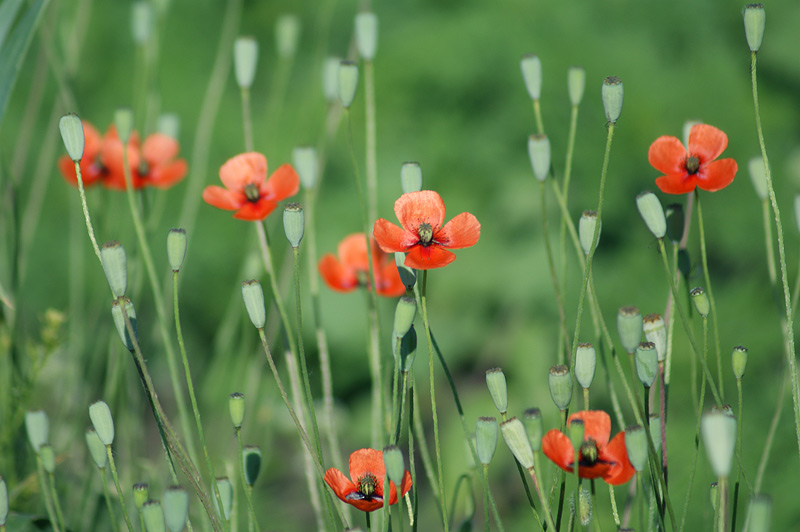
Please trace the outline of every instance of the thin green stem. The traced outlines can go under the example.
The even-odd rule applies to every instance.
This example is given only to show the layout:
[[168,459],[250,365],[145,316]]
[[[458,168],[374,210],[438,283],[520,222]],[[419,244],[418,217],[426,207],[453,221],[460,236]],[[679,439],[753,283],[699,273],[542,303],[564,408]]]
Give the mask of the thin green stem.
[[484,528],[485,532],[490,532],[489,505],[489,486],[486,480],[488,476],[488,464],[482,464],[483,472],[482,481],[482,485],[484,504]]
[[372,60],[364,60],[365,93],[366,161],[366,182],[368,206],[368,222],[373,224],[377,217],[377,166],[376,143],[376,114],[374,68]]
[[96,240],[90,214],[88,208],[87,200],[80,167],[80,161],[74,162],[74,164],[77,177],[80,199],[87,230],[94,252],[100,262],[102,263],[99,247]]
[[[100,475],[103,489],[104,497],[109,514],[113,532],[119,532],[119,527],[112,504],[105,468],[98,468]],[[144,532],[144,526],[142,526],[142,531]]]
[[774,245],[772,236],[769,198],[762,199],[762,216],[765,238],[765,247],[767,264],[770,283],[774,290],[777,291],[777,277],[774,253]]
[[39,482],[40,490],[44,499],[46,509],[49,521],[54,532],[62,532],[55,514],[51,498],[50,491],[47,486],[45,471],[40,457],[37,453],[36,461],[37,459],[37,474]]
[[547,498],[542,492],[537,472],[535,467],[528,469],[536,492],[540,500],[547,525],[551,531],[555,531],[559,530],[555,525]]
[[[238,453],[237,459],[239,466],[239,474],[241,481],[243,490],[245,494],[247,501],[249,513],[249,530],[260,530],[258,526],[256,514],[252,495],[252,491],[247,484],[244,468],[244,462],[243,445],[241,435],[241,427],[235,427],[235,435],[237,443]],[[218,494],[218,488],[216,488],[217,492]],[[219,507],[222,508],[221,504]]]
[[63,513],[60,503],[55,485],[55,477],[52,472],[48,472],[49,481],[49,487],[56,515],[60,525],[62,529],[67,530]]
[[241,87],[241,99],[243,119],[243,123],[245,147],[247,152],[252,152],[254,148],[252,128],[252,122],[250,108],[250,92],[248,87]]
[[788,381],[790,380],[790,375],[785,372],[777,394],[777,403],[773,417],[767,435],[757,471],[754,486],[753,493],[760,493],[762,483],[768,460],[770,456],[775,434],[781,417],[784,401],[784,395]]
[[[418,440],[418,444],[420,455],[428,482],[430,484],[434,497],[438,499],[440,496],[439,486],[435,475],[435,471],[428,447],[420,412],[419,403],[420,403],[416,387],[413,387],[412,400],[413,403],[410,424],[413,420],[413,427],[415,436]],[[441,507],[437,509],[441,512]]]
[[533,99],[532,102],[533,110],[537,127],[537,131],[540,135],[544,134],[544,129],[541,111],[540,99]]
[[718,527],[717,532],[726,532],[727,525],[728,487],[728,481],[727,477],[719,477],[718,482],[718,494],[719,498],[718,507]]
[[114,459],[110,444],[105,446],[108,458],[108,462],[114,484],[120,499],[120,505],[122,509],[122,514],[129,532],[134,532],[134,528],[128,514],[122,489],[121,489]]
[[[742,427],[743,405],[743,399],[741,378],[737,378],[737,397],[738,403],[737,426],[737,439],[736,448],[741,451],[742,439]],[[741,472],[739,467],[737,471],[737,475],[734,488],[732,511],[731,532],[735,532],[738,504],[739,484],[740,484],[739,480]]]
[[[563,298],[560,287],[549,236],[546,201],[546,192],[544,182],[539,181],[540,191],[542,222],[542,231],[545,249],[552,282],[556,298],[557,308],[559,315],[559,330],[565,343],[565,349],[567,353],[571,353],[570,343],[566,325],[566,318]],[[558,358],[560,362],[564,360],[563,352],[559,351]]]

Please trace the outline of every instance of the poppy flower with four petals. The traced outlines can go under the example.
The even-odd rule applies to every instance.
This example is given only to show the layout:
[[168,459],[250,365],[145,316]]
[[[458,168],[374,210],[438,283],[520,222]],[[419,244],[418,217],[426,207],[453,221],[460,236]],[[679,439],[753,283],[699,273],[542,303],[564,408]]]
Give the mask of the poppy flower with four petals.
[[[338,257],[330,253],[324,255],[319,262],[318,268],[321,275],[326,284],[333,290],[340,292],[350,292],[361,286],[372,286],[368,281],[369,269],[364,233],[356,233],[348,236],[339,243],[338,250]],[[372,266],[377,294],[388,297],[396,297],[404,294],[406,290],[397,270],[393,256],[385,253],[379,248],[374,239],[370,239],[370,245],[372,253]]]
[[[328,469],[324,476],[324,480],[331,488],[339,499],[365,512],[370,512],[382,508],[384,503],[384,492],[385,468],[382,451],[367,448],[358,450],[351,454],[349,460],[349,479],[340,471],[335,468]],[[400,489],[400,497],[404,496],[411,488],[412,482],[409,472],[405,470]],[[397,489],[394,483],[390,481],[389,485],[390,489],[389,504],[396,504],[398,500]]]
[[690,130],[688,141],[688,149],[674,136],[662,136],[655,140],[649,148],[648,157],[650,164],[665,175],[656,179],[656,185],[666,194],[683,194],[693,191],[697,187],[710,192],[718,191],[727,186],[733,181],[738,168],[735,159],[726,159],[716,160],[727,147],[728,139],[726,134],[715,127],[705,124],[696,124]]
[[[580,477],[592,479],[602,477],[608,484],[617,485],[626,483],[631,479],[635,471],[629,460],[625,443],[625,431],[620,432],[609,441],[611,425],[610,417],[605,411],[579,411],[569,416],[568,426],[576,419],[584,422],[584,438],[579,453],[578,473]],[[542,452],[564,471],[573,472],[575,457],[575,451],[569,437],[556,429],[549,431],[542,440]]]
[[419,191],[403,194],[395,203],[394,210],[402,228],[381,218],[376,221],[374,227],[374,236],[381,249],[388,253],[403,252],[407,254],[404,264],[411,268],[423,270],[442,267],[454,261],[456,256],[448,250],[469,247],[477,243],[480,236],[480,224],[472,213],[461,213],[444,225],[445,206],[439,194],[433,191]]
[[277,206],[280,201],[296,194],[299,188],[299,178],[292,165],[286,164],[280,166],[267,180],[267,159],[262,153],[248,152],[236,156],[228,160],[220,169],[220,179],[226,187],[208,186],[203,192],[203,199],[212,206],[225,210],[235,210],[234,218],[252,221],[264,220]]

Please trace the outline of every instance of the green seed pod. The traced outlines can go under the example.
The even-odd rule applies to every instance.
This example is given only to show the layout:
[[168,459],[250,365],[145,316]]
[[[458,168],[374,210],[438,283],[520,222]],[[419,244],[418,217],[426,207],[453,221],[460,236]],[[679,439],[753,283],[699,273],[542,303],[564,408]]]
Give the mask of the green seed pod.
[[529,408],[524,411],[522,420],[526,430],[529,441],[533,450],[537,453],[541,448],[541,443],[544,432],[543,422],[541,412],[538,408]]
[[187,247],[187,239],[186,230],[181,228],[173,228],[169,230],[167,238],[167,253],[168,261],[173,272],[178,272],[181,268],[185,258]]
[[702,415],[701,421],[701,433],[708,458],[714,475],[718,477],[729,477],[731,465],[736,443],[736,429],[737,423],[736,418],[721,411],[714,411]]
[[103,244],[100,250],[101,260],[103,269],[112,292],[115,298],[124,296],[127,288],[127,269],[126,254],[124,249],[118,241],[113,241]]
[[540,100],[542,82],[542,71],[541,62],[538,56],[532,54],[524,56],[521,60],[521,69],[526,88],[532,100]]
[[393,334],[398,337],[403,337],[409,330],[413,324],[416,314],[417,307],[415,298],[404,296],[398,300],[395,312],[394,319]]
[[329,56],[323,64],[322,81],[323,79],[323,93],[327,102],[332,103],[338,100],[338,74],[339,66],[342,61],[341,57]]
[[650,342],[643,342],[636,348],[635,357],[635,364],[638,376],[644,387],[649,389],[654,383],[658,370],[658,354],[654,343]]
[[254,37],[250,36],[244,36],[236,39],[234,43],[234,58],[235,76],[238,84],[241,89],[248,89],[252,86],[256,71],[258,61],[259,49],[258,43]]
[[104,445],[111,445],[114,439],[115,433],[113,418],[109,407],[106,402],[100,400],[89,406],[89,415],[96,433],[99,438]]
[[636,198],[637,207],[648,228],[657,239],[662,239],[666,234],[666,219],[663,207],[657,196],[653,192],[647,191],[638,195]]
[[685,223],[683,205],[678,203],[674,203],[667,206],[665,212],[666,214],[667,226],[666,235],[673,244],[678,244],[682,238]]
[[28,411],[25,415],[25,423],[28,439],[34,451],[38,454],[42,445],[48,443],[49,433],[49,422],[46,413],[42,410],[36,411]]
[[242,426],[245,412],[245,402],[243,393],[236,392],[231,394],[229,397],[229,410],[231,421],[235,428],[239,428]]
[[550,142],[547,136],[538,134],[529,136],[528,145],[528,152],[534,175],[538,181],[542,182],[546,180],[550,169],[551,161],[551,151]]
[[171,138],[176,139],[179,137],[180,127],[180,117],[175,113],[163,113],[158,118],[156,130],[161,133]]
[[709,499],[714,512],[718,512],[719,493],[718,486],[718,482],[714,482],[710,483],[709,488]]
[[579,239],[584,253],[588,256],[592,249],[592,244],[594,240],[595,231],[597,231],[597,243],[599,243],[602,225],[595,211],[587,210],[583,212],[579,222]]
[[292,156],[293,160],[293,164],[303,186],[307,190],[312,190],[318,181],[319,173],[319,163],[317,153],[315,148],[311,146],[301,146],[293,149]]
[[[215,480],[222,502],[224,518],[225,520],[229,520],[231,514],[233,498],[233,488],[230,480],[226,477],[220,477]],[[218,514],[220,514],[220,509],[218,506],[217,497],[213,498],[214,507]]]
[[640,312],[638,308],[634,306],[627,306],[619,309],[617,319],[618,334],[623,347],[628,354],[633,354],[641,341],[643,330],[643,320]]
[[757,52],[762,43],[765,27],[765,12],[763,4],[749,4],[744,8],[743,15],[745,31],[747,42],[751,52]]
[[476,449],[479,461],[482,465],[487,466],[491,461],[496,450],[498,438],[498,426],[496,418],[492,417],[479,417],[476,423]]
[[290,244],[294,249],[298,248],[304,235],[305,219],[302,205],[298,203],[287,203],[284,210],[283,221],[285,234]]
[[629,460],[636,471],[640,473],[647,467],[648,461],[648,451],[647,434],[643,427],[639,425],[635,425],[625,428],[625,443]]
[[690,292],[691,299],[697,312],[704,318],[706,318],[710,311],[710,306],[709,299],[703,288],[698,286],[699,287],[692,288]]
[[105,446],[97,435],[94,429],[88,429],[85,434],[86,443],[93,461],[99,469],[103,469],[107,463],[107,452]]
[[242,294],[246,309],[253,325],[258,329],[264,329],[266,318],[263,290],[260,284],[257,280],[250,280],[242,283]]
[[586,73],[584,67],[574,66],[569,68],[568,73],[568,90],[571,103],[574,106],[578,106],[583,97],[586,79]]
[[389,445],[383,449],[383,458],[386,472],[390,480],[397,486],[401,486],[405,472],[405,464],[402,452],[398,446],[394,445]]
[[81,121],[77,114],[73,113],[69,113],[61,117],[59,121],[59,128],[61,136],[70,159],[74,162],[79,162],[83,156],[85,144],[85,140],[83,126]]
[[242,458],[244,466],[244,472],[245,482],[250,486],[254,485],[258,477],[260,470],[262,459],[262,455],[259,447],[250,445],[243,447]]
[[[134,337],[138,343],[137,321],[135,309],[129,298],[125,297],[120,297],[112,302],[112,316],[115,326],[122,341],[128,351],[134,351]],[[123,308],[131,323],[134,335],[133,338],[129,335],[123,313]]]
[[759,494],[752,496],[748,510],[747,522],[749,521],[748,532],[769,532],[772,512],[772,499],[767,495]]
[[496,407],[501,414],[507,413],[508,401],[507,384],[504,372],[501,368],[493,368],[486,371],[486,382],[489,392]]
[[135,506],[137,510],[141,511],[144,505],[149,499],[149,488],[148,484],[144,483],[137,483],[133,485],[133,495]]
[[378,18],[373,12],[364,12],[356,15],[355,20],[355,38],[358,51],[361,58],[367,61],[372,61],[376,53],[378,37]]
[[7,486],[2,476],[0,476],[0,526],[6,526],[7,517],[9,512],[9,499]]
[[132,35],[135,43],[140,46],[144,45],[149,38],[153,27],[153,15],[151,6],[149,2],[143,0],[135,2],[132,6],[131,25]]
[[563,411],[567,409],[571,400],[573,384],[569,368],[564,365],[555,365],[550,368],[548,380],[549,388],[552,400],[559,410]]
[[285,14],[278,17],[275,24],[275,32],[276,48],[280,59],[287,59],[295,55],[300,36],[301,26],[299,17],[293,14]]
[[164,516],[161,504],[159,501],[149,500],[142,505],[141,514],[147,532],[165,532],[165,527]]
[[54,473],[56,464],[55,454],[52,446],[48,443],[41,445],[39,451],[39,457],[41,461],[43,467],[46,472],[50,474]]
[[601,92],[603,105],[608,123],[615,124],[620,117],[624,98],[624,93],[623,84],[619,77],[611,76],[604,79]]
[[660,314],[649,314],[643,318],[643,330],[646,340],[653,343],[656,349],[658,361],[661,362],[665,360],[666,354],[666,329],[664,320]]
[[593,381],[596,370],[596,353],[595,349],[591,343],[578,343],[576,350],[575,375],[578,382],[583,389],[589,389]]
[[531,469],[534,464],[534,454],[524,426],[518,418],[513,417],[510,419],[500,424],[500,428],[505,442],[518,462],[526,469]]
[[568,433],[570,441],[574,449],[580,449],[584,441],[585,427],[583,419],[574,419],[568,423]]
[[406,162],[401,165],[400,176],[402,189],[404,193],[416,192],[422,190],[422,174],[420,164],[417,162]]
[[338,91],[337,93],[342,104],[346,109],[351,106],[355,96],[358,82],[358,67],[353,61],[341,61],[338,70]]
[[395,261],[398,272],[405,287],[408,292],[412,291],[416,282],[416,271],[404,265],[405,257],[405,253],[401,252],[395,252]]
[[[124,145],[126,145],[133,131],[134,123],[134,118],[132,110],[129,108],[118,108],[114,114],[114,124],[116,128],[119,139]],[[147,2],[137,2],[137,4],[143,4]]]
[[163,512],[167,528],[170,532],[182,532],[188,519],[189,499],[187,491],[183,488],[179,486],[171,486],[165,492],[162,499]]
[[741,379],[745,373],[748,356],[748,349],[742,346],[738,346],[733,348],[732,357],[732,367],[734,375],[737,379]]
[[760,157],[756,157],[749,160],[748,165],[749,174],[755,191],[758,197],[762,200],[766,200],[768,197],[768,190],[766,178],[766,170],[764,166],[763,159]]

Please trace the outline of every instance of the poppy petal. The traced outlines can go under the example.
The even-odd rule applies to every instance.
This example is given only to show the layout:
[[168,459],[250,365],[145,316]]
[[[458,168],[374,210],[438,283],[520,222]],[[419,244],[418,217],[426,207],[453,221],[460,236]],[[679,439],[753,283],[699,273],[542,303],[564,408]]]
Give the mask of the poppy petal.
[[162,189],[166,189],[171,187],[183,179],[186,175],[188,168],[186,160],[180,159],[172,163],[162,166],[156,166],[152,168],[146,179],[147,184]]
[[385,468],[383,460],[382,452],[374,449],[366,448],[352,452],[349,458],[349,470],[351,479],[357,479],[367,473],[372,473],[379,481],[380,490],[382,488],[383,478],[385,474]]
[[434,191],[418,191],[404,194],[397,199],[394,206],[394,210],[397,217],[403,228],[417,236],[419,226],[424,223],[429,224],[435,231],[442,226],[445,216],[445,205],[439,194]]
[[337,250],[339,258],[344,266],[353,269],[365,272],[369,269],[366,240],[364,233],[355,233],[348,236],[339,243]]
[[594,440],[599,448],[606,446],[609,440],[611,427],[611,422],[610,417],[605,411],[599,410],[593,410],[589,411],[580,411],[569,416],[569,423],[576,419],[584,421],[584,441],[590,438]]
[[416,244],[418,240],[414,235],[390,222],[382,218],[375,222],[373,230],[373,234],[376,241],[382,250],[387,253],[402,252],[406,252],[408,248]]
[[684,194],[693,191],[697,185],[697,177],[689,176],[684,172],[683,174],[672,174],[659,177],[655,181],[656,184],[662,192],[670,194]]
[[542,451],[546,456],[563,470],[568,472],[572,472],[572,465],[574,461],[574,449],[568,437],[560,431],[553,429],[548,432],[542,439]]
[[470,213],[466,212],[460,214],[452,219],[434,235],[434,240],[443,246],[447,248],[455,249],[469,247],[475,245],[479,239],[481,226],[475,216]]
[[623,484],[629,481],[635,472],[635,471],[628,458],[627,451],[625,444],[625,433],[620,431],[611,441],[599,454],[599,458],[611,464],[609,470],[603,477],[606,482],[613,485]]
[[255,202],[247,201],[233,216],[233,218],[251,221],[260,221],[265,219],[277,206],[276,202],[262,198]]
[[668,136],[661,136],[652,143],[648,152],[648,159],[651,165],[656,169],[665,174],[677,174],[685,171],[686,150],[680,141],[676,137]]
[[256,184],[260,186],[266,178],[267,170],[267,162],[266,158],[263,154],[255,152],[248,152],[236,156],[230,159],[223,164],[219,172],[220,178],[225,187],[231,190],[238,191],[242,190],[246,184]]
[[345,497],[356,490],[356,488],[352,481],[345,476],[342,472],[335,468],[329,468],[324,475],[324,480],[331,488],[334,492],[342,501],[349,502]]
[[247,200],[243,193],[233,192],[227,189],[217,186],[209,186],[204,189],[202,196],[204,201],[213,206],[225,210],[238,210]]
[[147,137],[142,146],[142,156],[149,166],[159,166],[168,163],[177,157],[179,150],[178,142],[173,138],[161,133],[155,133]]
[[345,500],[349,504],[350,504],[359,510],[365,512],[371,512],[379,509],[383,507],[383,501],[381,497],[373,497],[368,499],[366,498]]
[[270,176],[268,180],[259,187],[259,191],[261,195],[275,201],[280,201],[294,195],[298,192],[300,184],[299,178],[294,168],[289,164],[283,164]]
[[733,180],[738,169],[738,165],[734,159],[731,158],[714,161],[703,166],[697,176],[697,186],[704,190],[711,192],[717,191],[729,185]]
[[96,128],[87,122],[83,122],[84,140],[84,145],[83,160],[89,159],[94,160],[99,152],[101,147],[101,138]]
[[579,476],[582,478],[593,479],[603,477],[608,474],[609,469],[611,468],[611,464],[602,461],[598,461],[591,465],[579,465]]
[[347,268],[332,254],[325,254],[317,265],[321,276],[330,289],[340,292],[348,292],[354,290],[358,285],[358,279],[351,268]]
[[701,164],[707,163],[717,158],[725,149],[728,143],[727,135],[716,127],[705,124],[695,124],[690,131],[688,141],[688,151],[690,155],[696,156]]
[[387,297],[398,297],[405,294],[406,290],[398,272],[395,262],[392,260],[385,262],[382,266],[378,266],[375,271],[376,279],[376,288],[379,295]]
[[453,253],[437,245],[426,246],[416,245],[408,251],[404,264],[409,267],[415,269],[424,270],[442,267],[447,265],[454,261],[456,257]]

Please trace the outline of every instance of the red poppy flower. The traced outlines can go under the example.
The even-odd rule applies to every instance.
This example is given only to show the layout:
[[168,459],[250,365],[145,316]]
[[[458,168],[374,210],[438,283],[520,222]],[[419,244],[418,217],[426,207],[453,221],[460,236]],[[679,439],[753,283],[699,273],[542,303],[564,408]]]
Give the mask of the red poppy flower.
[[726,188],[733,180],[738,168],[734,159],[716,160],[728,145],[727,134],[712,126],[703,124],[696,124],[690,130],[687,150],[677,138],[670,136],[661,136],[652,143],[649,149],[648,158],[651,165],[665,174],[655,180],[662,192],[672,194],[681,194],[691,192],[697,187],[712,192]]
[[[82,180],[85,187],[91,186],[105,177],[108,173],[99,160],[99,156],[102,142],[98,132],[90,123],[83,121],[84,141],[84,152],[80,164]],[[66,155],[59,158],[58,163],[59,170],[67,181],[76,187],[78,185],[74,162]]]
[[[152,186],[164,189],[172,186],[184,178],[187,172],[187,162],[182,159],[176,159],[180,147],[176,140],[162,133],[157,133],[149,135],[140,147],[139,135],[133,131],[128,141],[127,148],[128,164],[131,171],[132,184],[134,189],[140,189],[146,186]],[[125,183],[123,157],[123,145],[117,134],[115,127],[111,125],[103,140],[101,150],[101,157],[103,165],[107,168],[109,173],[104,183],[107,187],[125,190]]]
[[455,260],[456,256],[445,248],[454,249],[469,247],[477,243],[480,236],[480,223],[471,213],[461,213],[444,225],[445,206],[439,194],[433,191],[421,191],[403,194],[395,203],[394,211],[403,228],[398,227],[384,219],[378,219],[374,226],[374,236],[381,249],[387,253],[406,252],[405,266],[422,270],[442,267]]
[[[364,233],[356,233],[348,236],[339,243],[338,250],[338,257],[332,254],[325,254],[321,259],[318,266],[320,274],[327,285],[332,289],[339,292],[350,292],[361,286],[369,286],[368,280],[369,270]],[[405,287],[399,275],[393,256],[385,253],[376,245],[374,239],[370,239],[370,246],[372,253],[372,267],[378,294],[387,297],[396,297],[405,294]]]
[[220,169],[220,178],[226,188],[215,186],[207,186],[203,192],[203,199],[211,205],[224,210],[235,210],[234,218],[253,221],[265,219],[277,206],[278,202],[296,194],[299,188],[299,178],[292,165],[286,164],[280,166],[267,180],[267,161],[265,156],[256,152],[249,152],[232,157]]
[[[584,440],[579,452],[579,477],[592,479],[601,477],[608,483],[614,485],[624,484],[629,481],[635,472],[628,458],[625,442],[625,431],[620,432],[609,442],[611,422],[608,413],[599,411],[579,411],[569,416],[568,427],[576,418],[584,422]],[[557,430],[551,430],[542,439],[542,450],[547,457],[565,471],[572,472],[574,464],[574,449],[568,436]]]
[[[365,512],[370,512],[383,507],[383,493],[385,473],[385,468],[382,451],[367,448],[358,450],[351,454],[349,460],[350,480],[342,472],[335,468],[328,469],[324,476],[324,480],[341,500]],[[406,470],[401,485],[401,498],[411,489],[412,482],[410,474]],[[396,504],[398,500],[396,485],[389,481],[390,491],[389,504]]]

